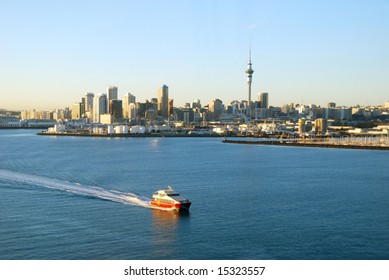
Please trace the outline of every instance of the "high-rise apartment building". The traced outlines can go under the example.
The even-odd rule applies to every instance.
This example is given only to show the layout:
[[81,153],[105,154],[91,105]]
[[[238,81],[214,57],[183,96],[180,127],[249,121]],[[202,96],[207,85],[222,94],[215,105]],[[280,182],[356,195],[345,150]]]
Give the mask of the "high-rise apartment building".
[[130,93],[128,93],[124,95],[122,104],[123,112],[123,117],[126,118],[130,118],[129,115],[129,104],[134,103],[136,103],[136,97]]
[[106,94],[102,94],[94,97],[93,102],[93,122],[95,123],[99,123],[100,121],[100,115],[108,113],[107,112],[107,96]]
[[168,86],[164,85],[159,89],[158,94],[158,114],[163,117],[166,118],[168,118],[169,114],[169,105],[168,90]]

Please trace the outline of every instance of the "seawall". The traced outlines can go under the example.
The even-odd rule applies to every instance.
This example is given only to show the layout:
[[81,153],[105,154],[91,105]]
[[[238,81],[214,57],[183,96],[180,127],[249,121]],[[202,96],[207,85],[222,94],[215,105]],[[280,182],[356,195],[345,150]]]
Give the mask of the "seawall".
[[389,146],[366,145],[344,144],[329,144],[321,142],[294,142],[286,140],[282,141],[277,140],[271,141],[260,141],[238,140],[233,140],[225,139],[221,142],[225,143],[255,145],[268,145],[281,146],[300,147],[304,147],[327,148],[331,148],[352,149],[375,150],[389,150]]

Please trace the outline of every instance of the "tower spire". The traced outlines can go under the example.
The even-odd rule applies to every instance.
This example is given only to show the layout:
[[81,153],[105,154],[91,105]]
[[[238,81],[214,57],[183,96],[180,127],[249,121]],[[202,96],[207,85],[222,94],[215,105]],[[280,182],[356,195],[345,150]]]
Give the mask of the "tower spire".
[[251,64],[251,43],[250,41],[249,48],[249,64]]
[[246,70],[247,79],[248,87],[248,103],[247,112],[247,116],[251,118],[251,91],[252,75],[254,72],[253,68],[252,70],[251,53],[251,43],[250,41],[249,50],[249,59],[248,64]]

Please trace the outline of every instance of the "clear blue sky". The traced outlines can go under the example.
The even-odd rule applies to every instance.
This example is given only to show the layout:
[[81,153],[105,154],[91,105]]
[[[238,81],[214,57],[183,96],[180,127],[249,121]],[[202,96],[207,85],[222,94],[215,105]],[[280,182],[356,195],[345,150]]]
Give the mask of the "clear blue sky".
[[163,83],[169,86],[169,97],[175,99],[175,107],[199,98],[204,106],[216,97],[228,104],[231,100],[247,100],[247,86],[245,73],[248,57],[248,48],[251,40],[253,69],[253,99],[257,99],[257,92],[268,91],[270,104],[278,106],[291,102],[298,103],[324,105],[332,101],[340,105],[377,105],[389,100],[389,0],[357,1],[243,1],[213,0],[109,1],[34,1],[0,0],[0,108],[13,109],[45,109],[64,108],[79,100],[86,92],[103,93],[109,85],[118,85],[120,98],[127,92],[134,94],[139,102],[156,96],[157,90]]

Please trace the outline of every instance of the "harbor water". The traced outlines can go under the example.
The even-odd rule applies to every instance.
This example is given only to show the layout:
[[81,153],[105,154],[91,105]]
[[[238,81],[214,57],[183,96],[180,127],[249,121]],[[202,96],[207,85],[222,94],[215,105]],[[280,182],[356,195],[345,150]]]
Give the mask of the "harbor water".
[[[0,259],[138,259],[294,259],[298,260],[321,259],[347,260],[368,259],[389,259],[389,151],[356,150],[252,145],[223,144],[220,138],[108,138],[37,136],[37,130],[13,130],[1,129],[0,134]],[[193,202],[189,214],[150,209],[147,205],[153,191],[170,186]],[[123,194],[135,199],[124,202]]]

